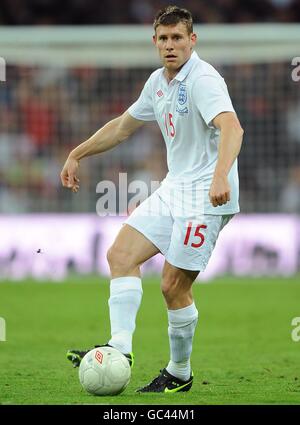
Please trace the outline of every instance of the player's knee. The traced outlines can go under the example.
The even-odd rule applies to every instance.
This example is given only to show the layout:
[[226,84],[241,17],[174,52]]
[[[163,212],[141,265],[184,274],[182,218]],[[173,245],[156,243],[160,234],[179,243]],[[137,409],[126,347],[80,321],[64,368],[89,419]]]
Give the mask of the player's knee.
[[167,284],[162,284],[161,289],[163,295],[166,300],[169,301],[173,298],[172,295],[172,289],[171,287],[166,285]]
[[161,286],[161,290],[164,297],[168,304],[172,304],[176,301],[188,300],[192,302],[191,283],[176,272],[168,270],[167,272],[163,273]]
[[121,248],[114,245],[110,247],[107,253],[107,260],[109,264],[110,268],[122,267],[126,264],[127,254],[125,250]]
[[107,260],[109,264],[112,273],[117,272],[126,275],[134,266],[132,263],[132,261],[130,253],[125,249],[119,246],[115,245],[114,245],[108,250],[107,255]]
[[176,295],[178,288],[178,280],[175,276],[171,275],[167,275],[169,276],[163,276],[161,287],[161,289],[163,296],[167,299],[171,299]]

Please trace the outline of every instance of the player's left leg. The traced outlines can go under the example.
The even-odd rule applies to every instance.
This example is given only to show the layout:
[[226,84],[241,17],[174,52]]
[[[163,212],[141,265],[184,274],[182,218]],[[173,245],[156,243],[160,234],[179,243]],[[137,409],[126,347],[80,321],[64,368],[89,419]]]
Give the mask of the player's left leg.
[[192,285],[200,270],[204,271],[214,248],[220,231],[231,219],[232,215],[223,216],[205,215],[187,220],[183,217],[175,217],[170,245],[165,255],[166,260],[163,272],[162,290],[168,309],[168,319],[169,325],[168,330],[170,346],[170,360],[166,368],[162,370],[160,375],[149,384],[137,391],[141,392],[170,392],[187,391],[192,387],[193,375],[191,371],[190,360],[193,338],[198,318],[198,312],[193,300],[192,291]]
[[192,291],[192,285],[199,272],[182,269],[172,265],[166,261],[163,270],[161,289],[167,305],[168,311],[168,329],[170,348],[170,360],[166,368],[162,369],[160,375],[149,384],[137,391],[142,392],[172,392],[187,391],[192,387],[193,375],[191,371],[190,359],[191,355],[193,338],[198,319],[198,312],[193,300]]
[[193,339],[198,319],[198,311],[195,305],[192,294],[192,285],[196,278],[199,272],[186,270],[178,268],[170,264],[166,261],[164,267],[161,289],[167,305],[168,313],[168,330],[170,349],[170,360],[166,369],[169,373],[183,381],[189,380],[191,376],[191,368],[190,361]]

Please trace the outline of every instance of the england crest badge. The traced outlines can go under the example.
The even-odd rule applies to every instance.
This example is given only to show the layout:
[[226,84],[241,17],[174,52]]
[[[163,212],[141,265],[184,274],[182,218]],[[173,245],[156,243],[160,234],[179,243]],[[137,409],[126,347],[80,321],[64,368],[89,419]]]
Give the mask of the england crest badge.
[[180,106],[184,105],[187,101],[187,94],[186,85],[182,84],[179,85],[178,94],[178,102]]
[[187,101],[187,92],[186,85],[184,84],[180,84],[178,90],[178,98],[177,102],[176,111],[180,113],[178,114],[183,114],[188,113],[188,109],[186,105]]

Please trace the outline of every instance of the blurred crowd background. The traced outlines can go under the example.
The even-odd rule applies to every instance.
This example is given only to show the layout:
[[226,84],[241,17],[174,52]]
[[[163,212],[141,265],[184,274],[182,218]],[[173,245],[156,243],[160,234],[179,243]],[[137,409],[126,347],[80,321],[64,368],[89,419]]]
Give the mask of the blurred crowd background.
[[[13,66],[8,64],[6,73],[8,81],[0,83],[0,213],[45,212],[95,212],[96,203],[100,196],[96,192],[97,183],[104,180],[114,181],[118,187],[119,173],[128,172],[128,183],[136,179],[143,180],[149,185],[152,180],[161,181],[167,173],[164,143],[157,125],[153,123],[145,126],[129,141],[102,155],[83,160],[80,168],[81,190],[75,195],[61,187],[59,174],[69,151],[90,136],[109,120],[124,112],[137,98],[152,69],[142,68],[133,69],[117,68]],[[300,83],[292,80],[291,75],[293,68],[289,62],[229,65],[211,62],[226,80],[233,103],[245,132],[243,148],[239,158],[239,165],[242,212],[300,212]],[[79,0],[65,1],[63,7],[55,0],[1,0],[0,23],[8,25],[104,24],[152,23],[154,13],[164,5],[163,1],[134,0],[130,1],[103,1]],[[252,0],[240,2],[237,8],[237,0],[213,0],[209,2],[191,1],[175,2],[193,11],[195,23],[242,22],[298,22],[300,18],[300,0]]]
[[[109,120],[121,114],[137,97],[152,69],[45,68],[19,67],[8,67],[8,78],[6,83],[1,85],[0,98],[1,115],[0,126],[0,212],[17,212],[94,211],[97,198],[96,185],[101,180],[113,180],[118,187],[119,172],[128,172],[128,182],[137,179],[145,181],[150,185],[151,180],[162,180],[166,173],[165,147],[157,124],[147,124],[132,138],[111,151],[83,160],[80,171],[81,191],[75,195],[61,188],[59,176],[63,164],[70,150],[75,146],[86,139]],[[244,212],[300,212],[300,101],[299,84],[291,80],[291,64],[278,63],[253,65],[215,65],[226,80],[235,107],[245,132],[244,141],[239,163],[242,208]]]
[[[85,24],[151,24],[156,11],[163,6],[173,2],[161,0],[103,0],[99,1],[89,0],[65,0],[63,3],[59,0],[1,0],[0,19],[0,24],[11,25],[41,25],[74,24],[78,25]],[[177,0],[176,5],[187,8],[193,13],[194,21],[198,23],[246,23],[269,22],[300,22],[300,0],[212,0],[208,1],[186,0]]]

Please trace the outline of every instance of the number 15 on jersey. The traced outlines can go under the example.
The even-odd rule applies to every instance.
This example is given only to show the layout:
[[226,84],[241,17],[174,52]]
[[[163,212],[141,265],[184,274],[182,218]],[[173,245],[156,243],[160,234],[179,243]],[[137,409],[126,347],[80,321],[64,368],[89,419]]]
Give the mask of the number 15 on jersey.
[[167,113],[165,114],[164,115],[164,122],[167,136],[175,137],[175,127],[173,123],[173,116],[171,113]]

